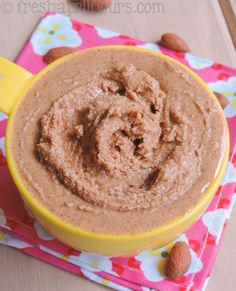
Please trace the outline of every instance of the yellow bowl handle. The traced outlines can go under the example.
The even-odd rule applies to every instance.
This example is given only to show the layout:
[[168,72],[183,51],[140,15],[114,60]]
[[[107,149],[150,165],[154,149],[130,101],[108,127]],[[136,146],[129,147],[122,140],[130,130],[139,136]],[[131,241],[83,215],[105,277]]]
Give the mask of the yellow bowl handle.
[[23,89],[32,77],[33,75],[29,72],[17,65],[3,58],[0,58],[0,111],[2,111],[8,115],[10,114]]

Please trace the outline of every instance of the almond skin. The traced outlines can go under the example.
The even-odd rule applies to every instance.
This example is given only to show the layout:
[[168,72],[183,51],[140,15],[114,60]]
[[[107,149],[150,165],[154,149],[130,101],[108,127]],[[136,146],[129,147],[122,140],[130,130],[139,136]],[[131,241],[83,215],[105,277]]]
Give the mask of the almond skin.
[[222,108],[222,109],[226,108],[229,103],[228,99],[222,94],[217,92],[214,92],[214,93],[220,104]]
[[112,0],[74,0],[74,3],[77,3],[81,5],[81,7],[83,7],[87,9],[87,10],[99,12],[100,11],[102,11],[109,7],[112,3]]
[[181,52],[186,52],[190,51],[190,49],[188,45],[181,37],[176,34],[172,33],[166,33],[161,36],[160,45],[166,47],[166,48]]
[[48,64],[49,64],[60,58],[69,54],[78,51],[74,48],[66,47],[56,47],[58,48],[53,48],[51,49],[44,55],[43,60]]
[[172,249],[168,257],[165,268],[165,273],[168,278],[178,278],[183,276],[188,270],[191,264],[191,256],[190,251],[188,245],[184,242],[177,242]]

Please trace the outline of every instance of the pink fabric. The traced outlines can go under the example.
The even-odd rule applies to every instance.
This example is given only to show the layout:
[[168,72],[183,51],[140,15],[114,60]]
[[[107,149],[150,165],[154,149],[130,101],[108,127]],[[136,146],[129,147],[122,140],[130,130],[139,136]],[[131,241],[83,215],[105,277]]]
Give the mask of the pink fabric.
[[[172,57],[188,66],[207,82],[213,90],[224,93],[229,99],[230,103],[225,110],[230,132],[231,143],[229,164],[226,176],[205,214],[180,239],[186,240],[192,250],[196,261],[190,274],[175,280],[168,280],[164,278],[161,269],[152,270],[166,259],[162,256],[163,250],[168,252],[168,246],[160,251],[148,252],[134,257],[122,258],[111,258],[95,257],[71,248],[48,235],[26,212],[10,175],[5,158],[4,141],[5,129],[7,120],[6,116],[0,113],[0,228],[2,232],[0,243],[12,245],[33,256],[78,275],[83,276],[102,284],[121,290],[141,290],[145,287],[161,290],[184,290],[188,287],[192,290],[201,290],[209,276],[215,259],[218,253],[224,232],[236,197],[234,193],[236,176],[235,172],[236,160],[235,148],[236,136],[235,128],[236,124],[236,70],[210,61],[200,59],[188,54],[179,53],[151,44],[147,44],[142,41],[99,29],[89,25],[48,13],[44,18],[18,57],[16,63],[33,73],[37,72],[47,65],[43,61],[43,55],[39,53],[44,50],[44,39],[40,45],[39,37],[45,37],[41,33],[43,26],[47,30],[50,25],[54,27],[56,21],[65,27],[69,22],[72,26],[61,31],[62,34],[69,29],[68,34],[74,41],[80,43],[77,47],[81,49],[94,46],[119,44],[144,46],[159,51]],[[94,269],[91,259],[98,262],[98,269]],[[55,46],[59,46],[56,39],[50,41],[55,42]],[[47,32],[43,32],[47,38]],[[67,46],[73,46],[72,42]]]

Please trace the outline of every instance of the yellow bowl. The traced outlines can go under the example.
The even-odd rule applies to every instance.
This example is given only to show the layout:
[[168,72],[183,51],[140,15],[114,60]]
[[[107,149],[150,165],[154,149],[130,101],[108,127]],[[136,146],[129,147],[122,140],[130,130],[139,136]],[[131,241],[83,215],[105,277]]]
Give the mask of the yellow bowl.
[[[10,140],[14,130],[13,123],[15,113],[20,103],[31,86],[46,73],[60,64],[65,62],[75,54],[73,54],[62,58],[48,66],[36,75],[34,75],[14,64],[0,57],[0,110],[6,113],[9,117],[6,135],[6,151],[9,168],[12,176],[28,211],[52,234],[60,240],[73,247],[82,250],[94,253],[113,256],[134,254],[141,250],[162,246],[173,240],[190,227],[204,212],[211,201],[224,175],[227,165],[229,150],[229,136],[227,124],[224,117],[224,123],[226,134],[226,143],[225,150],[218,174],[214,179],[195,207],[190,210],[183,216],[177,218],[167,224],[144,233],[140,233],[132,235],[116,235],[91,232],[72,225],[60,219],[39,203],[35,197],[29,193],[18,171],[13,157],[11,153]],[[177,64],[193,76],[196,81],[209,93],[217,104],[223,116],[223,112],[218,101],[203,80],[198,77],[195,73],[185,66],[169,57],[159,53],[144,49],[135,47],[113,46],[99,47],[104,50],[109,49],[118,50],[116,49],[133,50],[148,53],[163,59],[171,61]],[[87,50],[75,53],[81,54],[85,54]]]

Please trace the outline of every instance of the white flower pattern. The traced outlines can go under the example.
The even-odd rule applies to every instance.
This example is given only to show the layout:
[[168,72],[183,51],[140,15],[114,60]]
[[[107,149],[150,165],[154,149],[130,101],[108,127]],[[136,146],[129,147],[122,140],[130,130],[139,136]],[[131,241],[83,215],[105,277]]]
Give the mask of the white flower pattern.
[[40,25],[38,26],[36,30],[33,34],[31,40],[30,40],[33,47],[35,53],[39,55],[43,55],[47,53],[51,49],[57,47],[65,46],[72,47],[77,47],[81,45],[82,41],[81,37],[78,35],[77,31],[73,30],[72,23],[68,17],[61,15],[58,14],[54,15],[49,15],[41,21]]
[[[175,242],[179,241],[183,241],[187,243],[188,243],[188,238],[184,235],[178,238],[178,239],[166,246],[162,247],[162,248],[147,252],[144,252],[135,257],[137,260],[141,262],[141,268],[146,278],[151,281],[160,281],[165,279],[164,270],[164,268],[166,260],[166,255],[171,249]],[[198,258],[195,252],[191,249],[190,250],[192,260],[191,265],[188,271],[185,275],[196,273],[200,271],[202,269],[203,265],[202,261]]]
[[10,235],[0,231],[0,244],[6,245],[12,247],[19,249],[23,249],[28,247],[32,247],[31,245]]
[[223,179],[221,183],[221,185],[224,185],[228,183],[234,183],[236,179],[236,169],[233,164],[229,161],[228,164],[226,172]]
[[97,34],[101,37],[106,39],[118,36],[121,34],[116,32],[115,32],[102,28],[98,27],[94,27],[97,32]]
[[112,264],[111,260],[107,257],[102,256],[98,255],[90,254],[91,253],[82,252],[79,257],[74,256],[70,256],[69,259],[69,261],[76,264],[76,263],[83,267],[92,272],[97,272],[100,270],[106,271],[106,272],[110,273],[115,274],[112,270]]
[[54,238],[53,236],[48,233],[38,221],[35,221],[34,223],[34,227],[36,231],[37,235],[40,239],[48,241],[49,240],[53,240]]
[[207,212],[202,216],[202,220],[203,224],[207,227],[209,233],[214,236],[219,237],[222,231],[223,227],[228,215],[228,209],[218,209],[214,211],[209,211]]
[[0,226],[6,226],[7,220],[4,212],[0,207]]
[[0,138],[0,151],[2,151],[3,155],[6,156],[5,147],[5,137],[1,137],[3,138]]

